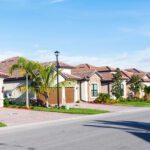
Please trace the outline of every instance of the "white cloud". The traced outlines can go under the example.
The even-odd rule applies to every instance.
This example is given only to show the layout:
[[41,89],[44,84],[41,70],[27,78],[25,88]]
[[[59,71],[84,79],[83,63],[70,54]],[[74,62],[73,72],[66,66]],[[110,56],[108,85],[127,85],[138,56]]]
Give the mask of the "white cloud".
[[0,50],[0,61],[6,59],[10,57],[20,56],[24,56],[24,53],[22,51],[14,50],[6,50],[2,49],[4,50]]
[[[75,56],[71,56],[63,55],[61,52],[59,60],[69,64],[75,65],[83,63],[87,63],[98,66],[108,65],[116,67],[125,68],[129,68],[133,67],[141,69],[146,71],[150,71],[150,48],[147,48],[145,49],[134,52],[119,54],[117,56],[113,57],[109,57],[103,56],[99,57],[95,56],[79,56],[81,55]],[[51,51],[46,49],[44,50],[37,50],[31,53],[28,53],[28,57],[25,52],[21,51],[17,51],[13,50],[12,51],[0,50],[1,55],[0,56],[0,60],[15,56],[24,56],[34,60],[42,62],[55,60],[55,58],[54,51]]]
[[[128,68],[135,67],[144,70],[150,71],[150,48],[146,48],[146,49],[128,53],[119,54],[115,57],[107,57],[101,56],[103,57],[89,56],[72,56],[60,55],[60,60],[66,63],[68,63],[74,65],[80,64],[83,63],[87,63],[98,66],[108,65],[116,67],[124,68]],[[55,60],[54,52],[47,50],[38,50],[33,58],[35,60],[42,61],[48,61]]]

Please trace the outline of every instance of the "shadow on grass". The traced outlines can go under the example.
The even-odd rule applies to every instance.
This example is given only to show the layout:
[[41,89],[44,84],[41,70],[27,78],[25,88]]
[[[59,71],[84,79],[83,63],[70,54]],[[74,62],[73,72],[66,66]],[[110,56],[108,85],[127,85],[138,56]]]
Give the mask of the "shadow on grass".
[[100,120],[96,120],[91,124],[87,124],[83,126],[89,127],[102,128],[106,128],[120,130],[124,131],[131,134],[148,142],[150,142],[150,123],[141,122],[129,121],[106,121]]

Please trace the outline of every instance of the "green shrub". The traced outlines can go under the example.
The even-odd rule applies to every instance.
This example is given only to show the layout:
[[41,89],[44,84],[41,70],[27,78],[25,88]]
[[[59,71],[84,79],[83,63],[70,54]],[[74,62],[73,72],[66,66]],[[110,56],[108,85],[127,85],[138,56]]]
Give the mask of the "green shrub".
[[100,103],[106,103],[108,99],[109,101],[110,99],[110,95],[109,94],[101,93],[100,93],[98,97],[99,98],[95,98],[97,99],[93,102]]
[[7,107],[10,105],[10,100],[7,98],[5,98],[4,101],[4,106]]
[[116,99],[117,100],[113,99],[108,99],[106,102],[106,104],[115,104],[120,102],[120,101]]

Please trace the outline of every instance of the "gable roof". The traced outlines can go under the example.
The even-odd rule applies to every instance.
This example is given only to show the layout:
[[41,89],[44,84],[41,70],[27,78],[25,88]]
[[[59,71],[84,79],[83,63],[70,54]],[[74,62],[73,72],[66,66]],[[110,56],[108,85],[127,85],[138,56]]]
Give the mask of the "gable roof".
[[144,73],[144,71],[134,68],[128,68],[130,69],[126,69],[124,70],[130,72],[135,73]]
[[116,68],[115,68],[108,66],[102,66],[100,67],[96,67],[96,70],[99,72],[112,72],[116,71]]
[[3,77],[1,78],[5,78],[9,77],[9,75],[4,73],[0,71],[0,78]]
[[125,75],[129,77],[129,78],[130,80],[132,76],[135,75],[139,76],[143,82],[150,82],[150,76],[146,73],[142,71],[140,71],[136,69],[137,70],[130,72],[125,70],[121,71],[125,74],[127,74]]
[[[113,81],[113,76],[114,72],[98,72],[101,76],[102,77],[102,81],[108,81],[106,82],[110,81]],[[122,79],[125,80],[129,80],[129,78],[122,72],[121,71]]]
[[82,71],[84,70],[80,71],[74,72],[72,74],[76,76],[80,77],[80,79],[82,79],[83,81],[83,79],[87,80],[95,74],[99,76],[101,78],[102,78],[100,74],[97,73],[97,71],[87,70]]
[[22,75],[20,75],[19,71],[15,70],[17,71],[14,71],[12,75],[10,75],[9,70],[12,65],[16,63],[17,63],[17,62],[20,57],[16,56],[18,57],[14,57],[1,61],[0,62],[0,69],[3,73],[9,75],[11,78],[16,77],[14,78],[22,77]]
[[[73,69],[74,67],[74,66],[64,63],[60,61],[59,60],[59,64],[60,68],[69,69]],[[56,61],[51,61],[42,63],[44,65],[52,65],[52,64],[56,66]]]

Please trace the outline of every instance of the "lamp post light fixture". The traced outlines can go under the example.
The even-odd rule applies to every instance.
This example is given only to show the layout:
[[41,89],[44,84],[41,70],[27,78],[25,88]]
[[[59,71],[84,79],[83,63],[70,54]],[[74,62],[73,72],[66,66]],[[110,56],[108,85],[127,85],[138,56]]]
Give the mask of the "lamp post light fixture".
[[60,53],[59,51],[55,51],[56,61],[56,65],[57,79],[57,105],[59,109],[60,107],[60,105],[59,96],[60,98],[59,93],[59,69],[60,67],[58,57]]

